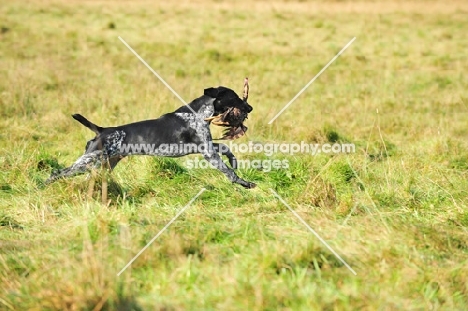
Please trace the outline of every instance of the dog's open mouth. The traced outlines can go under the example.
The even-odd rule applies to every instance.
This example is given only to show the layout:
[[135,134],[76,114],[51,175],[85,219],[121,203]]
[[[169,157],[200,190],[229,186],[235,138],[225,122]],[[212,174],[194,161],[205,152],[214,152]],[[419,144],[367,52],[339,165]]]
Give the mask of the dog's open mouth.
[[218,126],[229,127],[223,133],[223,137],[219,138],[219,140],[234,140],[243,136],[248,129],[243,123],[244,120],[247,119],[247,113],[242,112],[241,110],[237,108],[231,107],[222,114],[205,119],[206,121],[213,122],[211,123]]

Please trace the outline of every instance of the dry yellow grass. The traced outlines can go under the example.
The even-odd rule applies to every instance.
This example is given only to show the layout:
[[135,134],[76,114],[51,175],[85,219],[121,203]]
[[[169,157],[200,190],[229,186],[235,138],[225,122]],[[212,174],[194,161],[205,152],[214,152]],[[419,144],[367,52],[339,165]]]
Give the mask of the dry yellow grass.
[[[468,4],[464,1],[181,1],[0,1],[0,309],[13,310],[339,310],[464,310],[468,308],[468,208],[467,92]],[[120,35],[187,101],[200,96],[205,87],[225,85],[241,93],[243,78],[249,75],[251,86],[249,101],[255,108],[246,125],[250,128],[241,142],[354,142],[357,153],[338,155],[273,155],[275,159],[288,159],[291,168],[267,173],[250,168],[238,173],[259,186],[251,192],[232,185],[216,170],[187,170],[182,159],[130,158],[117,165],[109,191],[114,202],[107,207],[86,199],[86,177],[78,177],[42,187],[52,168],[67,166],[79,156],[92,134],[69,116],[78,112],[105,127],[155,117],[182,105],[118,39]],[[358,273],[354,277],[268,190],[273,187]],[[203,187],[209,189],[121,275],[116,273]],[[354,36],[358,39],[271,126],[268,121]],[[238,154],[239,159],[255,159],[256,154]]]

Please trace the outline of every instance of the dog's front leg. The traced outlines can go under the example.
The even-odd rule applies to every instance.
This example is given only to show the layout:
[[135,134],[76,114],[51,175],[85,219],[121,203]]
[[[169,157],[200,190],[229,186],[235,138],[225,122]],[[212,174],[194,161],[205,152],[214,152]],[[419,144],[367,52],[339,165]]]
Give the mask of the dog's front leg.
[[213,144],[209,144],[202,154],[206,160],[219,170],[224,173],[231,182],[239,184],[246,188],[255,188],[256,184],[244,180],[237,176],[234,171],[227,166],[222,160],[214,148]]
[[237,169],[237,160],[235,156],[231,151],[228,146],[222,143],[213,143],[213,146],[217,153],[218,153],[227,157],[231,166],[233,169]]

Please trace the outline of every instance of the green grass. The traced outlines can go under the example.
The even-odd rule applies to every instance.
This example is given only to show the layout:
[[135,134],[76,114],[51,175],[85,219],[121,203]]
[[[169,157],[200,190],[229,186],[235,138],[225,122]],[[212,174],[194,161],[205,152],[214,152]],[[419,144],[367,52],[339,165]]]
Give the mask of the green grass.
[[[466,310],[468,306],[468,142],[468,104],[467,55],[468,7],[463,1],[365,2],[232,2],[202,0],[195,4],[112,1],[0,1],[0,310],[357,310]],[[79,112],[100,125],[108,126],[157,117],[182,105],[179,101],[118,39],[120,35],[187,101],[200,96],[205,87],[225,85],[241,93],[243,78],[249,76],[251,87],[249,101],[254,108],[246,124],[250,131],[237,142],[343,142],[356,144],[356,153],[336,155],[274,155],[272,159],[289,160],[289,169],[268,171],[241,168],[237,174],[259,186],[249,191],[231,183],[218,171],[185,168],[184,159],[136,157],[123,160],[112,174],[109,207],[87,198],[86,175],[43,186],[52,169],[67,167],[78,157],[93,134],[69,116]],[[356,41],[270,126],[267,122],[355,35]],[[357,273],[356,277],[270,193],[272,187]],[[208,189],[119,277],[117,273],[203,188]],[[269,159],[263,155],[237,153],[239,159]]]

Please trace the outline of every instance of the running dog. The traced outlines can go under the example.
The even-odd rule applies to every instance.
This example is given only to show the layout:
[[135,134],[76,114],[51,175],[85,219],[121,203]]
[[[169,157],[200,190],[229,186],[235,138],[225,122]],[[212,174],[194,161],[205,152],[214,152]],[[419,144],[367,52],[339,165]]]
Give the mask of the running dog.
[[[242,100],[232,89],[221,86],[204,90],[204,95],[170,113],[165,114],[158,118],[114,127],[100,127],[79,114],[74,114],[72,117],[97,135],[87,143],[85,153],[69,167],[53,172],[46,182],[48,184],[62,178],[73,176],[103,167],[112,171],[122,158],[132,155],[144,155],[174,157],[179,157],[190,154],[199,153],[209,162],[223,173],[231,182],[239,184],[246,188],[254,188],[256,184],[244,180],[237,176],[233,169],[236,169],[236,158],[225,144],[214,143],[210,130],[210,124],[227,127],[222,139],[232,140],[243,136],[248,129],[243,123],[253,109],[247,102],[249,86],[247,77],[244,83],[244,92]],[[218,152],[228,157],[232,169],[228,167],[221,159]],[[168,148],[168,146],[193,146],[193,148]],[[104,190],[108,195],[103,183],[103,199],[104,201]],[[141,146],[152,146],[147,148],[141,148]]]

